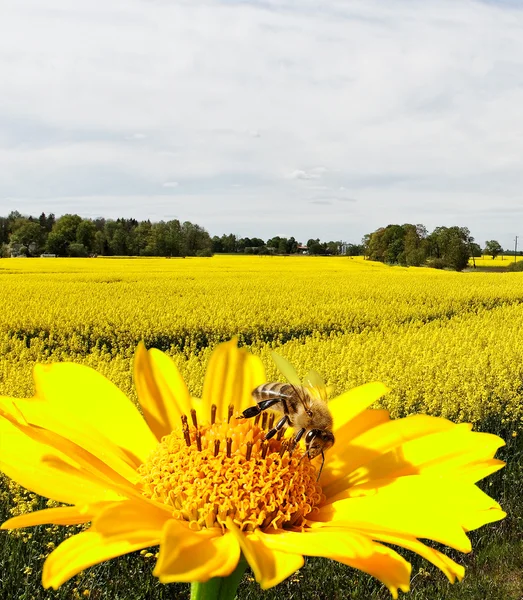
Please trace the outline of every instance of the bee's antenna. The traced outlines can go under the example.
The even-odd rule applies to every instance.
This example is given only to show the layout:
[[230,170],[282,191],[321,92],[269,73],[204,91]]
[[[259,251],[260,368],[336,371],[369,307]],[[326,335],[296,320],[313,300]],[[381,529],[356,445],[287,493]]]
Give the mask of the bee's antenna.
[[302,456],[299,461],[300,464],[301,462],[305,457],[309,457],[309,454],[307,450]]
[[320,478],[323,469],[325,458],[324,460],[324,455],[323,450],[321,451],[322,461],[321,466],[318,474],[317,481],[318,482]]

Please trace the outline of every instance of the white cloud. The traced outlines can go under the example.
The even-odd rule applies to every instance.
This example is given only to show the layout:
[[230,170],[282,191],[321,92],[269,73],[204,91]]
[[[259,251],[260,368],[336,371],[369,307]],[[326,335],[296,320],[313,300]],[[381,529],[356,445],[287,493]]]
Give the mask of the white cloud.
[[307,180],[320,179],[327,170],[323,167],[315,167],[309,170],[296,169],[287,174],[287,179]]
[[135,140],[139,141],[145,139],[146,139],[147,136],[145,134],[141,133],[135,133],[126,137],[127,140]]
[[168,181],[163,183],[163,187],[166,188],[175,188],[179,186],[179,183],[176,181]]
[[311,174],[303,170],[295,170],[291,172],[286,176],[290,179],[299,179],[306,180],[314,178],[315,177]]
[[[5,0],[0,23],[0,68],[2,75],[0,111],[0,215],[20,205],[36,214],[55,202],[66,212],[85,212],[93,198],[111,198],[118,216],[127,216],[131,197],[149,198],[145,205],[131,204],[138,216],[163,218],[175,200],[180,219],[193,218],[216,234],[236,227],[239,234],[257,235],[256,227],[284,228],[297,237],[351,238],[393,221],[468,225],[477,239],[499,238],[506,245],[521,231],[515,231],[523,179],[523,12],[516,3],[469,0],[428,0],[416,4],[408,0],[324,0],[269,0],[254,2],[114,0],[72,4],[69,0]],[[174,175],[183,184],[175,195],[156,194]],[[322,198],[338,198],[328,209],[309,201],[320,183]],[[258,220],[262,206],[273,210]]]

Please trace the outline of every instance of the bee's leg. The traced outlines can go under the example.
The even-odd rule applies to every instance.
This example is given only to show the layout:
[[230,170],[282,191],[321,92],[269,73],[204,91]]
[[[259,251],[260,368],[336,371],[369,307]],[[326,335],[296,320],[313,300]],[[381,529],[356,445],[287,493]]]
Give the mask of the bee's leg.
[[299,430],[295,436],[294,440],[295,444],[299,443],[300,440],[304,434],[306,430],[307,429],[303,428]]
[[291,455],[292,453],[298,444],[300,440],[304,434],[306,430],[305,428],[301,428],[292,439],[291,441],[289,451]]
[[265,400],[254,406],[248,408],[243,411],[242,416],[244,418],[249,418],[254,417],[258,415],[263,411],[280,402],[280,399],[268,399],[270,400]]
[[265,440],[270,439],[289,422],[289,418],[288,415],[286,415],[280,419],[274,428],[269,431],[265,436]]

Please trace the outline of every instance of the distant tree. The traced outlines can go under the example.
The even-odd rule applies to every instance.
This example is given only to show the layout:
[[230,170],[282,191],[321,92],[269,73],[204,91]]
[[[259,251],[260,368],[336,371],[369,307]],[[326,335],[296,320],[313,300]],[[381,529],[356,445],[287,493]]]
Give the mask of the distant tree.
[[117,221],[111,220],[107,220],[105,224],[104,231],[108,246],[110,255],[117,256],[123,256],[128,255],[127,242],[127,233],[125,230],[124,224],[118,219]]
[[467,227],[462,227],[455,226],[451,227],[436,227],[432,233],[428,236],[429,251],[432,258],[432,264],[436,264],[433,259],[437,259],[438,265],[450,268],[456,271],[462,271],[468,264],[471,253],[471,244],[475,241]]
[[162,221],[152,224],[147,246],[145,250],[145,255],[156,256],[166,256],[173,257],[182,256],[184,251],[184,243],[182,237],[182,227],[179,220],[172,220],[167,222]]
[[66,256],[69,243],[61,232],[52,231],[48,236],[46,244],[46,251],[50,253],[55,254],[59,256]]
[[95,239],[96,231],[96,227],[92,221],[87,219],[81,221],[78,226],[76,232],[76,242],[84,247],[87,253],[93,252]]
[[483,253],[481,248],[480,245],[474,242],[470,242],[470,250],[471,256],[476,257],[481,257]]
[[468,266],[468,264],[470,257],[470,251],[468,245],[461,239],[457,237],[453,237],[445,256],[444,259],[448,266],[457,271],[461,271]]
[[152,226],[151,222],[148,220],[141,222],[133,229],[131,239],[132,254],[138,256],[143,256],[147,247],[149,237],[151,233]]
[[213,236],[211,241],[212,243],[212,252],[215,253],[223,253],[224,251],[223,247],[222,240],[219,236],[215,235],[216,236]]
[[11,243],[15,243],[22,244],[27,250],[26,256],[35,256],[41,253],[45,242],[45,232],[41,227],[39,221],[31,221],[28,219],[20,218],[16,220],[16,228],[10,238]]
[[82,221],[82,219],[79,215],[73,214],[65,214],[56,221],[54,225],[52,230],[61,234],[69,243],[73,243],[76,239],[76,234],[78,227]]
[[11,211],[7,217],[9,221],[13,222],[20,218],[24,217],[23,216],[20,212],[15,210],[16,211]]
[[278,254],[287,254],[287,238],[280,238],[280,240],[277,249]]
[[369,235],[368,241],[365,239],[366,247],[366,251],[370,259],[391,264],[411,265],[418,266],[425,261],[427,249],[427,245],[425,241],[426,231],[423,226],[419,225],[406,224],[402,225],[391,224],[377,230]]
[[98,232],[99,231],[103,231],[105,226],[106,219],[102,217],[99,217],[95,219],[94,218],[93,222]]
[[310,238],[307,242],[307,247],[309,255],[321,255],[325,254],[326,244],[322,244],[319,239],[320,238],[314,239]]
[[237,243],[237,250],[240,252],[244,252],[246,247],[247,248],[252,248],[252,243],[250,238],[246,237],[244,238],[240,238]]
[[369,256],[369,246],[370,242],[371,234],[365,234],[362,238],[361,242],[362,252],[363,256],[365,257]]
[[207,231],[198,225],[187,221],[182,224],[181,233],[183,241],[182,249],[184,256],[194,256],[198,255],[203,256],[208,256],[212,255],[212,241]]
[[47,226],[47,218],[44,212],[42,212],[39,218],[39,223],[43,230],[46,230]]
[[53,213],[50,213],[47,217],[44,212],[42,212],[38,220],[40,225],[42,228],[46,233],[50,233],[56,221],[55,217]]
[[222,245],[223,249],[223,252],[228,253],[234,253],[238,251],[237,244],[238,240],[236,235],[231,233],[227,235],[222,235],[221,240]]
[[470,245],[474,241],[470,234],[469,228],[456,226],[450,227],[445,227],[441,226],[435,228],[428,238],[431,255],[434,259],[438,259],[437,264],[459,271],[463,270],[467,266],[471,254]]
[[279,236],[274,236],[274,237],[267,240],[266,246],[269,248],[273,248],[277,250],[278,250],[283,239]]
[[69,244],[68,251],[68,256],[80,258],[81,257],[88,257],[88,251],[86,247],[81,243],[74,242]]
[[[292,236],[286,240],[286,253],[289,254],[296,254],[298,251],[298,243],[294,236]],[[263,240],[258,240],[261,241]]]
[[47,251],[62,256],[67,256],[69,244],[76,242],[76,234],[78,227],[82,221],[82,219],[79,215],[67,214],[59,218],[54,224],[51,231],[48,236],[46,246]]
[[105,236],[102,230],[97,230],[95,234],[93,245],[93,252],[98,255],[106,255],[108,247]]
[[503,252],[503,249],[499,242],[495,240],[490,240],[485,242],[485,253],[489,255],[491,255],[492,259],[494,259],[500,254]]
[[341,252],[340,251],[341,242],[337,241],[330,241],[326,243],[325,252],[326,254],[333,255],[337,255]]
[[[267,240],[266,247],[273,250],[273,252],[280,254],[293,254],[297,252],[298,247],[298,243],[294,237],[288,238],[279,236],[275,236]],[[252,245],[260,248],[264,246],[263,240],[254,237],[251,241]]]
[[11,223],[8,217],[0,217],[0,245],[5,244],[6,246],[9,242],[9,239],[11,231]]
[[348,243],[346,246],[346,250],[345,255],[348,256],[360,256],[364,254],[364,248],[362,244],[358,244]]
[[420,266],[424,264],[427,258],[428,252],[428,243],[427,239],[428,235],[427,229],[423,225],[419,224],[415,226],[410,224],[405,224],[403,227],[405,233],[404,242],[404,263],[408,266]]

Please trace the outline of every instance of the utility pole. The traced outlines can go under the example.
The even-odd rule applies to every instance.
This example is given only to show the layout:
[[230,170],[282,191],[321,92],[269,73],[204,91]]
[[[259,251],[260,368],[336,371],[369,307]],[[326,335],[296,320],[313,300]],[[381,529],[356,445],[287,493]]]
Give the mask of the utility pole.
[[471,254],[473,262],[473,268],[476,269],[476,265],[475,260],[474,253],[472,249],[472,243],[473,239],[470,235],[467,239],[469,248],[469,253]]
[[514,262],[517,262],[517,248],[518,236],[515,236],[515,242],[514,259],[515,259]]

